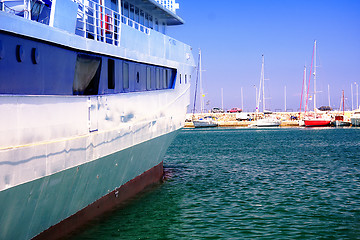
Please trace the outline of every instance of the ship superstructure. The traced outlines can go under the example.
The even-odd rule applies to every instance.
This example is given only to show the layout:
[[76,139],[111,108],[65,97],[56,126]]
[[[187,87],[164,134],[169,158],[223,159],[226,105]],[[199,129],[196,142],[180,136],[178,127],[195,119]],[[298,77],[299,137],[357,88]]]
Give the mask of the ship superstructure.
[[170,10],[175,13],[178,8],[179,10],[179,4],[174,1],[176,0],[156,0],[157,2],[161,4],[166,8]]
[[7,1],[1,0],[0,5],[0,202],[0,239],[29,239],[37,236],[45,238],[60,236],[58,230],[66,228],[69,232],[93,217],[98,215],[140,191],[146,186],[159,180],[162,175],[162,158],[177,132],[183,125],[190,98],[190,80],[194,70],[194,60],[189,46],[164,34],[168,26],[183,24],[183,20],[172,11],[153,0],[130,0],[126,1],[108,0],[43,0]]

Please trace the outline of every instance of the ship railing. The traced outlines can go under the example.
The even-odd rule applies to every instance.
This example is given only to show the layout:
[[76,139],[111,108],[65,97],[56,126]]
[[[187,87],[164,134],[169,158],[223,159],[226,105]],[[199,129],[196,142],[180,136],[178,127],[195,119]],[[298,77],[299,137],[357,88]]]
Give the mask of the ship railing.
[[118,46],[119,45],[120,37],[121,22],[142,32],[148,35],[150,34],[150,29],[120,14],[120,13],[91,0],[74,0],[78,5],[77,20],[76,29],[75,33],[80,36]]
[[0,0],[0,11],[2,11],[16,15],[29,19],[31,19],[31,10],[30,1],[22,0]]
[[92,1],[76,0],[76,2],[78,5],[77,20],[75,33],[80,36],[115,45],[119,45],[120,21],[120,14],[102,5]]
[[127,17],[122,15],[121,18],[122,23],[134,28],[148,35],[150,35],[150,28],[147,27]]

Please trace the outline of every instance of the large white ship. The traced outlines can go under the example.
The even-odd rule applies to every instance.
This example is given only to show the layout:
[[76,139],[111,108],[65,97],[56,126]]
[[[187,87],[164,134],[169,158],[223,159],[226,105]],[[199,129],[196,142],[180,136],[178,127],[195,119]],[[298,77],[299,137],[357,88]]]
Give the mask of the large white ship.
[[56,238],[70,232],[90,219],[108,210],[142,190],[148,185],[160,180],[163,173],[162,159],[169,145],[179,129],[183,127],[185,116],[190,99],[190,81],[195,65],[190,46],[165,35],[168,26],[183,24],[183,20],[174,12],[178,6],[174,1],[132,0],[0,0],[0,225],[0,239]]

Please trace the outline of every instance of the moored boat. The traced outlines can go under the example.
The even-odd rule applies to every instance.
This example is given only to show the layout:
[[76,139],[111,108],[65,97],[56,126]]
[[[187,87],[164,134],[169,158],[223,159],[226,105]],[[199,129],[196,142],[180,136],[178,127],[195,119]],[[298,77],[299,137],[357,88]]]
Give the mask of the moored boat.
[[311,118],[307,119],[304,119],[304,123],[306,127],[313,127],[326,126],[330,126],[331,121],[330,119],[320,118]]
[[351,122],[349,121],[345,121],[344,116],[335,116],[334,125],[334,126],[339,127],[350,126],[351,124]]
[[[342,115],[338,114],[335,117],[333,124],[335,127],[339,127],[350,126],[351,124],[351,123],[348,118],[346,120],[345,117],[345,104],[344,89],[342,92],[341,104],[339,105],[342,106]],[[341,106],[340,109],[341,111]]]
[[[316,46],[316,39],[314,42],[313,51],[313,55],[312,64],[313,64],[310,69],[309,80],[309,82],[307,90],[307,95],[305,109],[304,119],[303,119],[305,127],[313,127],[330,126],[331,122],[331,118],[323,116],[325,115],[323,114],[321,115],[317,113],[318,110],[316,106],[316,97],[317,93],[316,86]],[[313,98],[314,110],[314,114],[312,115],[306,114],[307,105],[309,98],[309,90],[311,75],[313,75],[314,83],[314,94]],[[312,68],[313,65],[314,70],[313,74],[311,74]]]
[[360,109],[356,109],[358,110],[355,110],[350,119],[351,121],[352,126],[359,127],[360,125]]
[[195,65],[190,46],[164,34],[168,26],[184,24],[175,11],[174,0],[160,4],[152,0],[135,1],[102,0],[22,1],[2,0],[0,4],[0,111],[3,115],[0,119],[0,225],[0,239],[58,238],[136,194],[149,185],[160,180],[163,173],[163,156],[172,140],[183,126],[186,112],[190,101],[190,81]]
[[212,127],[216,127],[218,126],[218,122],[217,121],[214,117],[210,116],[205,116],[205,117],[197,119],[192,121],[195,128],[199,128]]
[[250,125],[250,127],[277,127],[281,125],[281,120],[270,118],[263,118],[265,119],[260,119],[255,121],[255,122]]

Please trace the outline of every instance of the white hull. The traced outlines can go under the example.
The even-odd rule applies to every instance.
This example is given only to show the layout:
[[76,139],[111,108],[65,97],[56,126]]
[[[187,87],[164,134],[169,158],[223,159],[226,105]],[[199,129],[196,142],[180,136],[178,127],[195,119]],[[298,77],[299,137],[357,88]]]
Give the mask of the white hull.
[[189,100],[189,89],[185,89],[181,92],[174,90],[164,90],[163,92],[133,93],[121,95],[96,96],[86,97],[28,96],[0,96],[1,101],[0,112],[7,112],[7,117],[0,119],[0,157],[1,161],[0,176],[0,191],[36,179],[86,163],[176,130],[182,127],[184,118]]
[[353,117],[352,116],[351,121],[352,126],[360,126],[360,117]]
[[262,119],[258,120],[254,123],[249,126],[256,127],[276,127],[280,126],[281,122],[280,120],[266,119]]
[[215,121],[201,120],[194,120],[193,123],[195,128],[206,127],[217,127],[218,125],[219,124]]
[[298,121],[299,125],[300,126],[304,127],[305,125],[305,124],[304,120],[300,120]]
[[336,120],[334,123],[335,126],[337,127],[350,126],[351,124],[351,122],[343,121]]

